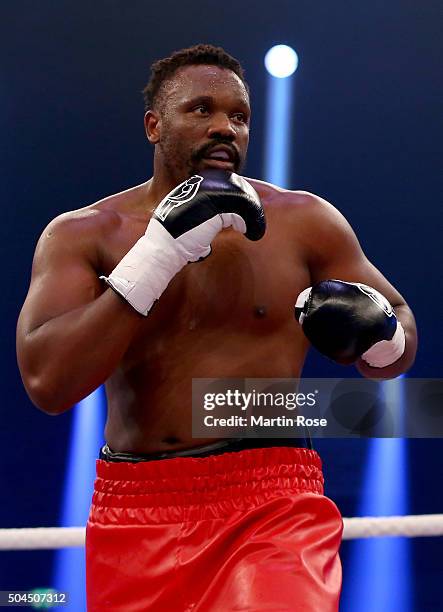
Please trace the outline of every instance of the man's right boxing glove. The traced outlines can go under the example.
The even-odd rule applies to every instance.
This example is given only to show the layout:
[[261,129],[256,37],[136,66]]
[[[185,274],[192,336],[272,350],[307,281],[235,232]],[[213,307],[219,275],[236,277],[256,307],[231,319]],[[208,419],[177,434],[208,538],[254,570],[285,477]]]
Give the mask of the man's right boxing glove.
[[193,176],[179,185],[168,194],[155,209],[144,234],[123,258],[108,277],[100,277],[140,313],[146,316],[154,303],[162,294],[171,280],[186,264],[206,258],[211,253],[211,242],[223,228],[232,227],[251,240],[259,240],[264,234],[266,226],[263,208],[257,193],[247,181],[235,174],[218,170],[206,170],[200,174]]

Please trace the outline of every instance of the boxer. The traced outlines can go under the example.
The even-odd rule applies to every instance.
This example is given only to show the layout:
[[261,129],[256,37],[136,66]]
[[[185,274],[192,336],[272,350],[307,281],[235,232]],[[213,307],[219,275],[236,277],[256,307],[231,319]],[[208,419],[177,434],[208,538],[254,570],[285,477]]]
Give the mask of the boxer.
[[43,232],[36,249],[29,292],[19,318],[17,333],[18,360],[25,387],[36,406],[51,415],[63,413],[104,382],[107,390],[108,415],[87,531],[87,610],[133,611],[294,610],[329,612],[338,609],[341,580],[338,552],[343,524],[335,504],[324,495],[321,459],[305,440],[194,440],[191,431],[191,386],[193,378],[299,377],[310,342],[333,360],[354,364],[365,377],[390,378],[408,370],[417,351],[414,317],[402,296],[366,258],[350,225],[332,205],[312,193],[289,190],[241,175],[248,146],[251,97],[240,64],[222,49],[199,44],[155,63],[145,91],[145,133],[154,150],[154,175],[143,184],[55,218]]

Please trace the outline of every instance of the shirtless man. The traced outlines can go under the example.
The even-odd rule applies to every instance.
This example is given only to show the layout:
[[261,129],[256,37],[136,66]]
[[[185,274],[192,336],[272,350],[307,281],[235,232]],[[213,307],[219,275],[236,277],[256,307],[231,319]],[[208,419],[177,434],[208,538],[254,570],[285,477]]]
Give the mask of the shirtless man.
[[[108,408],[105,438],[87,533],[88,609],[93,610],[290,610],[337,610],[341,577],[338,553],[342,521],[333,503],[323,496],[321,466],[317,453],[282,440],[280,448],[240,448],[228,445],[211,453],[212,441],[191,438],[191,386],[193,378],[299,377],[309,344],[302,328],[324,297],[304,291],[327,279],[363,283],[381,293],[394,308],[398,328],[383,339],[377,336],[364,350],[377,343],[373,360],[346,352],[337,355],[319,342],[322,351],[344,363],[354,362],[364,377],[393,378],[411,367],[417,347],[414,317],[400,294],[365,257],[349,224],[333,206],[315,195],[238,177],[247,153],[251,102],[240,64],[220,48],[198,45],[155,63],[145,92],[147,138],[154,147],[154,174],[146,183],[54,219],[41,235],[35,254],[30,288],[19,319],[17,337],[18,359],[24,384],[33,403],[48,414],[61,414],[105,382]],[[204,177],[199,193],[211,192],[206,171],[219,171],[253,214],[263,205],[267,229],[262,239],[248,240],[242,233],[260,234],[260,213],[254,220],[225,201],[217,188],[210,196],[211,205],[224,210],[223,223],[212,227],[206,245],[198,233],[198,247],[178,265],[174,258],[184,230],[176,236],[154,211],[167,194],[192,176]],[[200,231],[202,224],[187,214],[184,228]],[[275,485],[264,484],[263,469]],[[160,251],[167,254],[155,267]],[[316,333],[304,328],[311,341]],[[297,300],[299,322],[293,315]]]

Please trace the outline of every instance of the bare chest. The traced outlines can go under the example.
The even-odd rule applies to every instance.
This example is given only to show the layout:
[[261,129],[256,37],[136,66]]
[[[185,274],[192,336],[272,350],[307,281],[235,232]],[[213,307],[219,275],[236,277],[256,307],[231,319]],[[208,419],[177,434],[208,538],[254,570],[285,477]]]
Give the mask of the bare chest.
[[[295,239],[287,229],[271,218],[264,238],[257,242],[252,242],[233,230],[223,230],[212,243],[212,254],[203,261],[187,265],[171,282],[147,318],[139,334],[134,340],[129,352],[137,361],[146,350],[156,353],[173,342],[178,345],[182,342],[191,343],[193,335],[199,341],[206,336],[223,336],[273,334],[289,325],[294,325],[293,307],[298,293],[310,284],[309,269]],[[140,228],[133,227],[108,243],[105,273],[109,273],[119,260],[132,245],[141,233]]]
[[256,328],[274,328],[284,323],[288,315],[292,316],[291,307],[296,296],[298,286],[304,282],[307,276],[307,270],[297,255],[295,245],[283,244],[269,237],[257,242],[250,242],[233,230],[223,232],[214,242],[211,255],[203,262],[187,266],[171,287],[171,302],[177,303],[181,295],[186,298],[181,305],[182,322],[192,328],[213,326],[252,331]]

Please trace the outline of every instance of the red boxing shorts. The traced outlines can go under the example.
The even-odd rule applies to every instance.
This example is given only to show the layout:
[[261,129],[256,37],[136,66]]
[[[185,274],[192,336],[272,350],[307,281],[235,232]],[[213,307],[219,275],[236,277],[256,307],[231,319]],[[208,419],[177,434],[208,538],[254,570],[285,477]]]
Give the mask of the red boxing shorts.
[[315,451],[301,448],[279,447],[251,449],[199,458],[178,458],[137,463],[115,463],[98,460],[94,495],[86,532],[87,594],[88,612],[190,612],[271,611],[330,612],[338,610],[341,581],[341,566],[338,554],[342,533],[342,519],[334,503],[323,495],[323,478],[320,458]]

